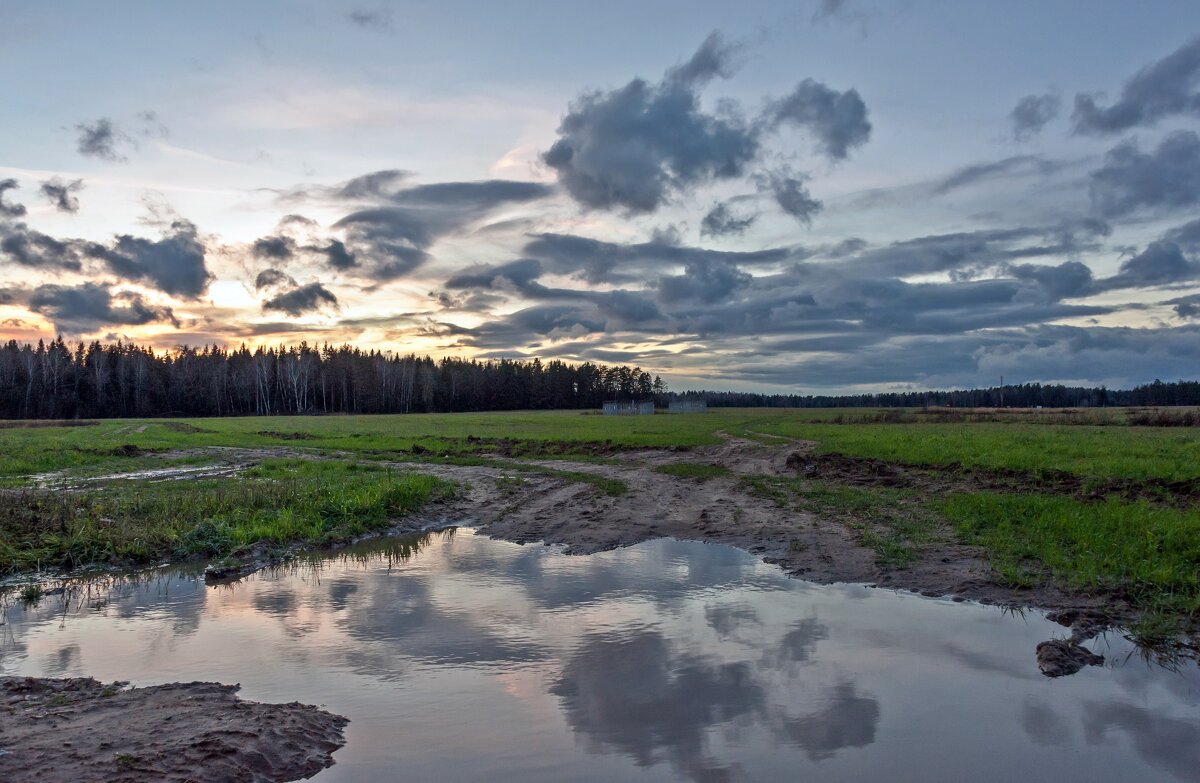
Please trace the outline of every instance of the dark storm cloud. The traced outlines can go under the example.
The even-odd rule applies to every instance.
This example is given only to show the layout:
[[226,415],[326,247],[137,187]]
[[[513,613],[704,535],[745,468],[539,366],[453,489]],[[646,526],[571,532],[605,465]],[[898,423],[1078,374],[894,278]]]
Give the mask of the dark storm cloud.
[[812,197],[805,184],[807,178],[782,169],[758,177],[760,187],[771,194],[778,205],[784,212],[806,225],[811,225],[813,218],[823,207],[822,202]]
[[658,282],[658,299],[664,303],[672,303],[690,300],[707,303],[711,303],[726,299],[735,291],[748,285],[751,280],[751,276],[730,264],[712,260],[697,260],[686,265],[684,275],[664,277]]
[[1172,305],[1178,317],[1185,319],[1200,319],[1200,294],[1196,294],[1167,301],[1164,304]]
[[1196,219],[1167,231],[1163,239],[1177,243],[1183,248],[1190,252],[1200,251],[1200,219]]
[[524,346],[551,335],[573,335],[603,332],[605,325],[601,316],[592,306],[575,304],[539,304],[518,311],[471,329],[465,337],[472,347],[510,349],[514,346]]
[[296,286],[295,280],[290,276],[280,270],[273,268],[268,268],[259,272],[255,279],[255,289],[258,290],[269,287],[284,285]]
[[388,169],[365,174],[348,181],[335,191],[335,195],[341,198],[350,199],[360,199],[381,196],[393,190],[394,186],[411,175],[410,172],[397,169]]
[[186,220],[175,220],[160,240],[154,240],[128,235],[119,235],[112,246],[108,247],[92,243],[88,247],[88,255],[103,260],[114,273],[126,280],[143,282],[169,294],[192,299],[197,298],[205,292],[212,277],[206,266],[206,248],[199,238],[196,227]]
[[737,114],[708,114],[700,106],[699,91],[709,79],[729,73],[731,48],[714,32],[689,61],[669,70],[662,81],[654,84],[638,78],[615,90],[586,93],[572,102],[558,129],[559,137],[543,156],[569,194],[584,207],[646,213],[654,211],[679,190],[713,180],[742,176],[759,152],[758,132]]
[[645,324],[663,319],[664,315],[656,303],[647,296],[637,292],[620,290],[595,293],[589,297],[603,315],[610,319],[607,328],[625,327]]
[[[370,193],[375,201],[387,204],[358,210],[337,221],[333,227],[346,231],[346,244],[328,254],[331,265],[343,269],[358,265],[364,274],[378,281],[385,281],[406,275],[431,258],[427,251],[439,238],[453,233],[499,208],[511,204],[524,204],[550,196],[555,189],[545,184],[504,180],[435,183],[394,190],[387,189],[379,180],[353,190]],[[354,259],[373,261],[370,265],[354,263]],[[339,253],[348,249],[353,255]]]
[[533,236],[523,249],[524,254],[545,261],[553,272],[575,276],[588,282],[609,282],[628,278],[627,271],[657,271],[664,264],[684,265],[690,262],[705,261],[716,261],[750,265],[774,264],[808,254],[802,248],[790,247],[769,248],[756,251],[720,251],[681,245],[660,238],[650,242],[626,244],[610,242],[574,235],[546,233]]
[[80,207],[78,199],[74,195],[84,188],[83,180],[79,179],[67,182],[57,178],[53,178],[41,184],[40,189],[41,194],[60,212],[77,213]]
[[[813,137],[818,150],[832,160],[845,159],[850,150],[867,142],[871,132],[866,106],[856,90],[838,91],[812,79],[803,79],[789,95],[770,103],[763,115],[752,122],[743,118],[733,101],[723,101],[719,110],[710,114],[701,106],[700,92],[710,80],[731,75],[734,48],[713,32],[689,61],[669,69],[659,83],[636,78],[617,90],[588,92],[572,102],[558,129],[558,139],[542,156],[571,196],[585,208],[622,209],[632,213],[652,212],[678,194],[708,182],[743,177],[760,155],[764,131],[795,126]],[[801,209],[799,213],[811,216],[811,210]]]
[[535,259],[520,259],[506,264],[498,265],[485,265],[467,269],[449,278],[445,283],[445,287],[452,290],[473,288],[484,289],[506,288],[525,289],[544,272],[542,264]]
[[714,31],[709,35],[690,59],[686,62],[668,69],[665,78],[666,82],[688,85],[701,85],[715,78],[729,78],[734,70],[732,59],[739,48],[723,38],[719,33]]
[[1013,138],[1017,141],[1025,141],[1040,133],[1047,124],[1057,117],[1061,109],[1061,97],[1052,93],[1045,94],[1033,94],[1022,97],[1010,112],[1009,116],[1012,126]]
[[1019,155],[985,163],[970,165],[957,170],[935,184],[931,192],[936,195],[943,195],[956,189],[972,185],[978,182],[997,177],[1023,171],[1032,171],[1045,176],[1059,169],[1059,164],[1033,155]]
[[713,237],[744,234],[755,222],[757,215],[738,216],[732,212],[726,203],[718,203],[702,218],[700,235]]
[[347,249],[345,244],[339,240],[330,240],[328,244],[323,246],[311,246],[306,249],[322,254],[327,264],[335,270],[344,270],[352,268],[358,265],[358,261],[354,254]]
[[307,312],[315,311],[325,306],[331,306],[336,309],[339,301],[335,295],[318,282],[312,282],[283,292],[274,297],[263,302],[262,307],[263,311],[274,310],[284,312],[290,316],[297,317]]
[[868,249],[845,260],[844,269],[869,277],[897,277],[944,272],[960,275],[1002,263],[1010,263],[1029,258],[1072,254],[1096,248],[1095,237],[1107,235],[1108,225],[1098,221],[1069,221],[1049,225],[993,229],[933,235],[895,242],[889,245]]
[[1200,263],[1186,258],[1178,244],[1167,241],[1157,241],[1151,243],[1140,253],[1122,262],[1117,275],[1100,281],[1099,285],[1104,289],[1131,288],[1173,284],[1200,279]]
[[1077,261],[1068,261],[1057,265],[1019,264],[1007,266],[1007,271],[1017,279],[1036,282],[1050,299],[1057,300],[1082,296],[1093,292],[1093,274],[1089,266]]
[[77,150],[82,156],[94,157],[111,162],[124,161],[125,157],[117,149],[118,145],[128,139],[108,118],[101,118],[92,123],[81,123],[75,126],[78,132],[77,143]]
[[[450,290],[471,290],[476,292],[493,291],[519,295],[525,299],[557,303],[516,313],[509,317],[507,325],[494,324],[480,332],[463,332],[478,338],[485,335],[493,328],[514,333],[514,329],[534,335],[539,328],[552,332],[565,330],[612,331],[626,327],[644,328],[652,322],[661,321],[664,317],[657,304],[645,293],[625,290],[599,291],[547,287],[536,280],[545,272],[541,263],[535,259],[520,259],[502,265],[482,265],[467,269],[446,281],[445,287]],[[468,310],[476,301],[472,299],[467,301],[443,300],[443,305]],[[487,310],[492,302],[484,302]]]
[[428,247],[442,231],[449,230],[444,226],[434,228],[423,216],[401,208],[381,207],[351,213],[335,223],[333,227],[345,230],[349,245],[356,248],[356,254],[369,257],[373,262],[369,269],[363,269],[374,280],[385,281],[404,276],[425,263],[431,257],[423,248]]
[[852,148],[863,145],[869,140],[872,128],[865,103],[854,88],[840,92],[810,78],[802,81],[789,95],[772,103],[767,113],[768,121],[775,127],[790,125],[803,129],[813,136],[819,150],[831,160],[844,160]]
[[1200,92],[1196,89],[1200,81],[1200,37],[1192,39],[1167,56],[1143,68],[1125,83],[1117,100],[1107,107],[1100,106],[1093,95],[1081,94],[1076,96],[1073,118],[1075,133],[1101,135],[1116,134],[1136,127],[1150,125],[1164,118],[1179,115],[1200,115]]
[[552,195],[554,190],[551,186],[540,183],[510,180],[484,180],[486,181],[444,182],[414,186],[389,193],[385,197],[393,203],[416,208],[465,210],[474,215],[481,215],[506,204],[532,202]]
[[114,297],[107,287],[96,283],[86,283],[76,287],[53,285],[39,286],[29,294],[27,305],[31,311],[43,315],[54,323],[56,330],[68,333],[84,333],[94,331],[105,326],[126,325],[140,325],[159,322],[170,322],[178,329],[179,323],[170,308],[151,305],[139,295],[124,291]]
[[0,217],[15,218],[24,216],[26,212],[25,206],[21,204],[9,204],[5,203],[5,192],[19,188],[19,184],[16,179],[9,178],[0,180]]
[[60,240],[32,229],[22,222],[12,223],[0,222],[0,257],[29,268],[77,271],[81,269],[81,243],[73,240]]
[[316,221],[299,214],[287,214],[279,220],[277,225],[280,230],[288,228],[292,226],[299,226],[307,228],[315,228],[319,225]]
[[296,241],[287,236],[279,235],[259,238],[251,246],[251,253],[256,258],[277,261],[287,261],[294,257],[296,250]]
[[1102,166],[1090,174],[1090,196],[1094,211],[1105,218],[1117,218],[1141,211],[1166,211],[1193,207],[1200,203],[1200,136],[1191,131],[1177,131],[1165,137],[1152,152],[1142,152],[1136,141],[1126,141],[1111,149],[1106,155]]

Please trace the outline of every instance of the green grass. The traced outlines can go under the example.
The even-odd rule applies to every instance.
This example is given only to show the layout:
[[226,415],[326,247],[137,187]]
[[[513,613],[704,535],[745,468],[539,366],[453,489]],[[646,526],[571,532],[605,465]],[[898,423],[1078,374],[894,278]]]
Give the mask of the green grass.
[[720,465],[705,463],[681,462],[654,467],[655,472],[682,478],[693,479],[701,481],[728,476],[732,472],[727,468]]
[[819,450],[919,464],[956,464],[1031,472],[1066,471],[1086,478],[1182,480],[1200,478],[1200,431],[1194,428],[1064,425],[1034,423],[1037,418],[1016,419],[1012,422],[868,424],[833,424],[832,419],[867,415],[871,411],[827,409],[809,410],[719,409],[703,415],[678,416],[606,417],[587,412],[565,411],[310,417],[260,417],[184,420],[117,420],[80,427],[5,428],[0,431],[0,481],[60,469],[108,472],[146,459],[114,456],[113,450],[127,444],[150,450],[196,449],[217,446],[286,448],[301,451],[336,451],[384,458],[419,447],[435,454],[487,452],[494,438],[515,442],[512,457],[595,457],[587,447],[689,447],[720,443],[720,432],[770,441],[770,436],[815,441]]
[[981,423],[977,424],[877,424],[851,425],[821,424],[783,417],[755,424],[758,431],[816,442],[819,451],[922,465],[958,463],[970,467],[1024,471],[1035,475],[1061,470],[1090,479],[1161,479],[1174,481],[1200,478],[1200,431],[1186,428],[1160,428]]
[[1027,494],[974,493],[951,495],[932,504],[951,522],[963,540],[986,547],[998,571],[1019,587],[1048,572],[1056,581],[1076,590],[1119,594],[1148,609],[1200,616],[1200,509],[1176,509],[1142,502],[1131,503],[1113,498],[1097,503],[1086,503],[1070,497]]
[[[817,451],[920,465],[956,464],[986,470],[1018,471],[1037,479],[1065,471],[1100,486],[1109,481],[1188,481],[1200,479],[1200,428],[1129,426],[1129,412],[1117,409],[1071,412],[998,411],[976,415],[924,411],[720,409],[693,416],[606,417],[579,411],[454,414],[103,421],[91,426],[0,429],[0,486],[9,488],[0,500],[0,571],[118,560],[144,560],[189,553],[234,551],[257,542],[312,541],[354,534],[445,490],[441,485],[385,469],[381,463],[406,460],[495,466],[516,475],[539,474],[588,483],[612,497],[626,492],[625,483],[579,471],[529,464],[526,459],[608,462],[612,451],[629,448],[688,448],[720,443],[724,434],[777,444],[790,440],[814,442]],[[747,486],[782,505],[850,524],[882,562],[903,566],[943,533],[983,546],[1004,579],[1015,586],[1051,578],[1075,589],[1117,591],[1152,611],[1195,616],[1200,608],[1198,510],[1164,502],[1089,501],[1038,491],[924,496],[911,492],[784,478],[748,481]],[[29,475],[61,470],[73,477],[217,460],[219,447],[274,448],[326,460],[270,460],[238,479],[149,484],[72,494],[27,493]],[[724,468],[695,461],[659,468],[668,475],[698,480],[724,475]]]
[[386,527],[397,517],[451,491],[449,483],[432,477],[344,461],[268,460],[236,481],[220,480],[137,483],[118,492],[101,491],[41,493],[7,492],[0,496],[0,573],[46,568],[71,568],[87,564],[121,562],[135,563],[192,556],[217,557],[239,553],[257,544],[280,546],[298,542],[317,544],[342,540]]
[[860,544],[873,550],[879,563],[903,569],[915,561],[921,549],[939,540],[937,531],[941,521],[916,492],[884,488],[851,486],[799,478],[771,476],[753,476],[743,478],[743,484],[754,493],[772,500],[782,508],[792,509],[810,514],[822,521],[838,521],[859,532]]

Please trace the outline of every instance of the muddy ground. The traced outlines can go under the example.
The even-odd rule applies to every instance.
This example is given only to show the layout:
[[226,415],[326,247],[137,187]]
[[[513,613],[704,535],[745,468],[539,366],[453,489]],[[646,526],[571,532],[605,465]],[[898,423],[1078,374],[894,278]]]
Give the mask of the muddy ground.
[[197,682],[131,689],[122,683],[104,684],[90,678],[59,679],[0,677],[0,779],[9,783],[131,783],[135,781],[162,781],[166,783],[273,783],[306,779],[332,764],[332,753],[344,744],[345,718],[303,704],[266,704],[244,701],[235,696],[239,686]]
[[[879,475],[879,466],[863,463],[857,471],[846,467],[841,458],[813,455],[810,443],[789,442],[772,445],[728,437],[722,445],[687,450],[643,450],[615,454],[614,464],[552,460],[522,460],[530,464],[622,480],[629,491],[612,497],[596,491],[591,485],[497,467],[418,464],[414,468],[466,484],[464,496],[436,509],[431,516],[459,519],[494,537],[520,543],[562,544],[568,553],[587,554],[663,537],[727,544],[749,551],[799,577],[816,582],[855,582],[997,604],[1055,609],[1108,608],[1118,615],[1128,607],[1114,606],[1112,597],[1068,594],[1049,584],[1019,590],[1000,584],[980,548],[955,543],[950,530],[941,531],[940,542],[918,547],[916,561],[903,567],[882,562],[875,551],[862,543],[862,530],[839,521],[788,508],[752,491],[743,479],[762,476],[813,477],[838,483],[918,486],[913,471],[890,468],[894,480]],[[728,469],[730,475],[702,481],[659,473],[654,468],[675,463],[707,463]],[[961,475],[953,479],[961,487],[981,480]]]
[[[438,454],[416,448],[392,464],[455,481],[466,489],[455,501],[443,502],[401,523],[397,531],[455,524],[470,525],[495,538],[521,543],[558,544],[571,554],[587,554],[663,537],[720,543],[742,548],[798,577],[820,583],[853,582],[1002,605],[1057,610],[1104,610],[1116,621],[1133,619],[1133,609],[1117,596],[1067,593],[1049,582],[1023,589],[1002,584],[979,548],[958,543],[950,530],[934,531],[935,542],[915,547],[916,561],[902,565],[886,562],[862,542],[863,526],[786,507],[752,490],[746,479],[765,477],[808,478],[831,484],[921,490],[933,493],[988,490],[1056,492],[1086,499],[1112,492],[1130,497],[1154,497],[1160,502],[1190,503],[1198,491],[1192,484],[1153,482],[1093,485],[1069,474],[1036,476],[950,465],[921,467],[815,452],[812,443],[776,438],[769,444],[725,435],[723,444],[685,449],[621,449],[600,444],[560,444],[597,460],[537,459],[521,456],[528,445],[517,441],[469,439],[477,457],[495,458],[496,465],[440,464]],[[273,448],[211,448],[162,452],[162,459],[208,457],[207,463],[81,478],[62,472],[32,477],[36,486],[79,490],[122,479],[169,481],[233,476],[267,458],[354,458],[350,453],[317,453],[289,446]],[[583,481],[513,469],[513,462],[554,471],[570,471],[623,482],[628,491],[614,497]],[[701,463],[725,469],[729,474],[701,480],[664,474],[655,469],[680,463]],[[542,453],[555,453],[553,445],[539,444]],[[234,577],[248,569],[229,569]]]

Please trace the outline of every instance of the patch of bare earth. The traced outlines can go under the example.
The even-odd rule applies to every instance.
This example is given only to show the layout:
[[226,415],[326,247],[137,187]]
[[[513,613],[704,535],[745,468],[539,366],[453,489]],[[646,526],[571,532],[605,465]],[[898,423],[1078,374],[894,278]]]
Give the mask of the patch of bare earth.
[[[444,517],[459,517],[492,537],[522,543],[542,542],[563,545],[567,553],[584,554],[625,546],[658,537],[721,543],[745,549],[799,577],[822,583],[851,582],[914,590],[930,596],[953,596],[989,603],[1059,609],[1103,606],[1103,598],[1065,593],[1049,583],[1024,590],[1001,585],[980,548],[954,543],[951,531],[944,531],[937,542],[918,548],[915,561],[902,567],[882,561],[874,550],[862,544],[862,531],[840,521],[788,508],[747,489],[743,478],[753,476],[804,476],[812,444],[795,442],[768,445],[729,437],[720,445],[686,450],[645,450],[620,454],[618,464],[529,459],[526,464],[620,480],[629,488],[625,494],[609,497],[588,484],[497,467],[418,464],[413,468],[467,484],[468,489],[460,498],[436,511]],[[675,463],[705,463],[725,467],[731,475],[702,481],[657,473],[654,468]],[[869,468],[852,479],[846,471],[829,476],[823,468],[818,475],[849,483],[875,483]]]
[[242,701],[236,695],[239,686],[200,682],[171,684],[131,689],[118,682],[107,686],[91,678],[56,679],[0,677],[0,779],[12,783],[132,783],[145,781],[222,783],[272,783],[305,779],[333,764],[332,754],[345,743],[343,732],[347,719],[305,704],[270,704]]

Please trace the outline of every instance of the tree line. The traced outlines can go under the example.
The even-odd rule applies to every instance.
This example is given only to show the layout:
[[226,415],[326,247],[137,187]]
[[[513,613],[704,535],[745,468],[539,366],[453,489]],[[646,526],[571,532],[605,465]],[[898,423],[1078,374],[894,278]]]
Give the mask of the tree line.
[[853,395],[795,395],[708,391],[668,392],[661,378],[636,367],[543,361],[440,359],[340,346],[234,349],[183,346],[172,352],[158,352],[130,343],[67,343],[61,338],[35,345],[10,341],[0,349],[0,418],[56,419],[174,416],[218,416],[295,414],[446,412],[502,410],[599,408],[606,399],[654,400],[661,405],[672,399],[699,399],[714,407],[820,408],[825,407],[1019,407],[1200,406],[1200,381],[1156,382],[1125,390],[1034,383],[968,390],[869,393]]
[[847,407],[1010,407],[1019,408],[1149,406],[1200,406],[1200,381],[1165,382],[1156,380],[1127,390],[1112,390],[1105,387],[1070,387],[1061,385],[1033,383],[964,390],[869,393],[853,395],[806,395],[762,394],[743,392],[689,391],[668,395],[676,399],[703,399],[712,407],[838,408]]
[[494,410],[599,408],[607,399],[653,399],[667,392],[661,379],[637,367],[533,361],[440,359],[340,346],[239,349],[181,347],[166,353],[124,342],[69,345],[61,337],[49,343],[21,344],[14,340],[0,348],[0,418],[51,419],[174,416],[192,417],[284,414],[449,412]]

